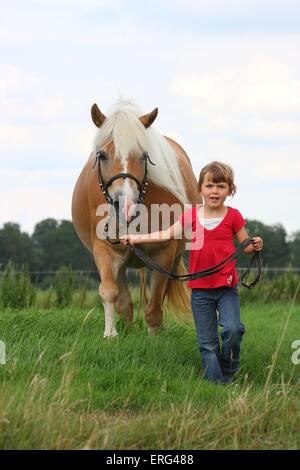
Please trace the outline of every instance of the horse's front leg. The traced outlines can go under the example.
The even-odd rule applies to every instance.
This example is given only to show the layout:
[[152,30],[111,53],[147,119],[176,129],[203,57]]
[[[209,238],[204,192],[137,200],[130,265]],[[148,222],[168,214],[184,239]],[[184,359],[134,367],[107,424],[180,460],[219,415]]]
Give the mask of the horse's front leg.
[[119,294],[119,289],[116,281],[120,267],[122,263],[120,256],[114,254],[111,250],[99,243],[95,243],[93,251],[95,261],[101,280],[99,287],[99,295],[104,308],[105,320],[105,326],[104,337],[113,337],[118,335],[115,324],[115,309]]
[[[148,325],[148,330],[149,334],[155,334],[162,324],[163,322],[163,303],[167,290],[168,278],[162,275],[157,272],[153,272],[151,280],[151,296],[145,310],[145,319]],[[163,267],[168,271],[172,271],[176,252],[176,241],[174,240],[154,257],[153,258]]]
[[126,273],[126,269],[124,265],[119,271],[117,280],[118,284],[119,292],[119,296],[117,302],[117,311],[119,315],[125,322],[126,326],[128,326],[132,323],[133,317],[133,304],[131,295],[128,287]]

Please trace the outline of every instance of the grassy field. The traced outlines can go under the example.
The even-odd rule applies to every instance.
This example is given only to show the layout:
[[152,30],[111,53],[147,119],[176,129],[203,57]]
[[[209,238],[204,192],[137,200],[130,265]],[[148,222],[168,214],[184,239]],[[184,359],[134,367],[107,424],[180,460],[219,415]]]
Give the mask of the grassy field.
[[108,340],[103,339],[104,324],[102,311],[99,306],[89,309],[70,307],[63,309],[42,309],[2,310],[0,314],[0,340],[5,341],[7,349],[7,364],[0,366],[0,449],[295,449],[300,447],[300,365],[292,365],[292,342],[300,338],[300,306],[291,304],[244,304],[242,310],[242,317],[247,331],[242,342],[241,371],[235,384],[221,386],[208,383],[203,379],[193,324],[180,324],[170,318],[165,328],[155,337],[148,336],[145,325],[140,318],[127,330],[120,321],[118,325],[119,337]]

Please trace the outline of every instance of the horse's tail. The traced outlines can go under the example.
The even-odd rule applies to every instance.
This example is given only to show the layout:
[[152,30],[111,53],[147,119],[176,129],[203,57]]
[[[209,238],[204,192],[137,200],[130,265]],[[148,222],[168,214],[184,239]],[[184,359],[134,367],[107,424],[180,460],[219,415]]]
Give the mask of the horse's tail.
[[[190,291],[187,287],[185,282],[177,281],[169,279],[167,286],[166,295],[169,309],[172,314],[176,316],[177,319],[182,320],[192,320],[191,310],[190,295]],[[180,275],[188,273],[187,272],[181,255],[177,266],[176,273]]]
[[[186,285],[186,283],[169,279],[166,288],[166,293],[167,307],[171,314],[181,321],[192,321],[190,297],[190,292]],[[148,302],[145,268],[139,269],[140,283],[139,303],[137,317],[139,317],[142,305],[146,306]],[[187,272],[181,255],[180,259],[176,267],[176,273],[180,275],[188,273]]]

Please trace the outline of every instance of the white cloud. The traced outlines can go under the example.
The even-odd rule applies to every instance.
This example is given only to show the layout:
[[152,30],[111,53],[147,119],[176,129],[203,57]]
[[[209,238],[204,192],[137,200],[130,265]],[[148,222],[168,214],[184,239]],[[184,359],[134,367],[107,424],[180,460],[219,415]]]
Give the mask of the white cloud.
[[[26,160],[31,167],[33,163],[37,165],[54,164],[61,161],[62,155],[71,156],[76,161],[80,156],[87,157],[91,150],[94,132],[94,128],[90,120],[86,119],[88,124],[84,127],[80,120],[80,102],[68,96],[63,96],[55,91],[46,87],[42,80],[32,74],[27,73],[18,66],[11,64],[4,64],[0,69],[0,107],[1,111],[0,128],[0,145],[2,165],[4,166],[15,164],[23,166]],[[88,116],[88,109],[85,114]]]
[[201,167],[213,160],[222,161],[232,166],[235,174],[235,181],[238,189],[237,193],[233,199],[228,199],[227,204],[237,208],[248,218],[260,220],[268,225],[281,222],[288,232],[296,231],[300,225],[300,216],[294,208],[300,206],[300,194],[299,190],[300,174],[300,143],[295,142],[288,145],[284,144],[276,145],[276,141],[269,145],[254,143],[250,144],[238,142],[236,139],[212,138],[204,140],[200,139],[192,144],[189,151],[195,173],[198,177]]
[[3,64],[0,68],[0,95],[1,121],[6,123],[17,122],[28,120],[38,122],[45,121],[45,122],[65,116],[74,109],[75,104],[68,101],[63,95],[46,88],[47,83],[43,82],[43,80],[33,74],[29,74],[19,67],[13,64]]
[[41,220],[50,217],[58,219],[71,219],[71,203],[72,191],[75,184],[74,172],[60,169],[58,170],[26,170],[22,171],[16,170],[7,170],[1,171],[0,178],[0,224],[10,221],[15,222],[21,222],[23,230],[32,232],[34,225]]
[[17,103],[20,99],[20,97],[25,95],[30,96],[35,93],[40,86],[40,82],[39,78],[33,75],[27,74],[22,71],[19,67],[13,64],[3,64],[0,68],[0,106],[2,107],[6,105],[10,99],[12,103]]
[[65,114],[66,110],[66,103],[64,99],[60,96],[51,96],[53,97],[49,97],[44,101],[42,102],[41,107],[41,117],[47,120],[52,119],[58,116]]
[[[34,148],[36,144],[36,140],[30,132],[32,129],[27,126],[0,126],[0,145],[3,162],[5,159],[5,155],[9,154],[13,151],[21,151],[25,149],[30,152]],[[36,131],[34,128],[34,132],[36,135]]]
[[50,169],[44,170],[38,169],[30,170],[26,169],[22,170],[8,169],[2,169],[0,175],[0,185],[3,187],[8,187],[12,184],[16,183],[19,187],[21,186],[25,188],[30,187],[33,183],[33,185],[40,184],[46,181],[51,181],[52,184],[56,186],[59,185],[63,185],[75,178],[74,177],[74,173],[72,170],[62,169]]
[[298,121],[294,120],[282,120],[280,119],[272,121],[261,121],[258,119],[256,121],[243,126],[242,134],[251,138],[255,138],[261,140],[270,141],[283,140],[287,141],[294,140],[299,140],[300,136],[300,118]]
[[164,2],[172,8],[186,12],[201,14],[214,14],[218,17],[224,14],[229,17],[240,15],[246,15],[250,12],[254,12],[258,10],[262,13],[268,9],[270,15],[275,10],[288,9],[293,9],[299,7],[298,0],[285,0],[284,2],[281,0],[242,0],[244,1],[236,0],[164,0]]
[[27,188],[18,187],[5,191],[5,195],[0,189],[0,198],[5,197],[9,204],[4,204],[1,201],[1,224],[9,221],[14,222],[21,222],[22,229],[30,233],[33,231],[34,225],[45,218],[66,219],[71,220],[71,196],[70,188],[55,188],[55,192],[51,184],[42,186]]
[[80,155],[82,156],[82,163],[85,163],[85,159],[87,159],[93,149],[93,145],[95,133],[94,128],[91,126],[87,127],[81,126],[75,129],[73,128],[70,129],[66,138],[66,142],[65,146],[69,154]]
[[[113,2],[93,0],[51,0],[5,3],[0,32],[0,42],[5,43],[0,70],[0,154],[3,158],[0,203],[7,201],[1,220],[16,220],[26,227],[45,217],[69,217],[69,203],[73,187],[68,178],[76,178],[90,152],[95,130],[89,115],[90,105],[96,100],[105,114],[115,100],[119,89],[125,97],[133,98],[147,113],[157,105],[161,111],[154,127],[173,137],[187,150],[197,176],[202,165],[213,159],[225,160],[235,168],[239,190],[233,204],[241,207],[247,216],[269,222],[281,220],[289,229],[299,228],[300,221],[293,213],[294,206],[278,211],[282,185],[280,176],[285,177],[285,200],[299,201],[295,188],[300,179],[298,160],[300,152],[299,135],[300,99],[299,89],[300,71],[299,48],[300,34],[245,33],[214,31],[195,30],[195,16],[207,12],[216,21],[254,11],[259,24],[262,11],[271,5],[270,1],[249,0],[242,2],[235,0],[222,1],[170,0],[170,17],[160,17],[159,9],[145,20],[142,2],[135,8],[126,8],[127,2]],[[184,21],[177,24],[179,8],[184,10]],[[26,167],[34,169],[33,173],[26,171],[19,173],[17,169]],[[292,8],[292,1],[282,3],[286,9]],[[73,170],[60,179],[68,167]]]
[[139,41],[144,41],[145,37],[143,33],[144,27],[136,20],[128,15],[121,0],[102,1],[78,2],[73,2],[54,0],[50,0],[42,1],[33,1],[31,6],[26,2],[20,1],[17,9],[8,4],[5,8],[5,21],[1,24],[0,33],[0,44],[13,46],[17,44],[31,46],[38,44],[42,47],[41,42],[46,43],[51,42],[56,46],[61,47],[69,44],[80,45],[97,45],[101,47],[105,45],[123,45],[136,39],[135,31],[138,31]]
[[300,180],[300,162],[299,158],[300,150],[300,142],[295,142],[287,144],[281,143],[280,145],[275,142],[271,145],[261,144],[257,142],[250,145],[246,142],[242,143],[236,139],[228,138],[216,138],[212,137],[205,140],[199,139],[198,142],[193,142],[193,146],[190,149],[189,155],[192,161],[196,175],[204,165],[210,161],[215,160],[223,161],[233,166],[236,170],[238,179],[237,186],[243,185],[250,186],[257,183],[260,184],[266,180],[270,180],[274,175],[274,185],[280,190],[278,184],[279,180],[275,177],[276,173],[279,177],[279,173],[275,170],[273,174],[267,170],[274,164],[275,168],[281,168],[280,175],[284,184],[291,182],[295,183]]
[[287,151],[286,159],[281,159],[277,160],[273,159],[266,162],[262,161],[260,165],[259,172],[263,179],[269,182],[277,182],[278,184],[288,182],[293,182],[297,183],[300,179],[300,161],[290,157]]
[[229,110],[242,111],[246,113],[266,114],[300,112],[300,80],[293,76],[293,70],[289,65],[271,57],[261,56],[254,56],[247,64],[219,70],[210,73],[184,74],[175,78],[172,85],[172,91],[180,96],[197,99],[196,105],[198,109],[208,109],[212,107],[216,110],[225,110],[231,105]]
[[[40,6],[44,8],[46,6],[56,6],[72,8],[72,9],[80,7],[98,7],[100,8],[108,6],[116,6],[120,4],[122,0],[31,0],[31,3],[35,6]],[[21,1],[23,0],[18,0]]]
[[280,59],[267,56],[255,56],[238,72],[237,81],[239,86],[238,91],[238,99],[241,103],[242,110],[247,112],[262,113],[267,114],[300,112],[300,77],[295,77],[292,65],[287,64],[283,58]]
[[290,64],[281,59],[268,56],[257,55],[252,57],[247,63],[208,72],[189,73],[188,71],[175,77],[171,86],[172,91],[176,96],[190,100],[191,109],[196,118],[195,128],[204,132],[230,132],[254,138],[270,139],[275,138],[296,138],[299,131],[300,119],[300,77]]
[[37,170],[46,166],[62,166],[75,167],[80,162],[84,163],[87,159],[92,149],[94,131],[92,127],[87,127],[75,125],[68,125],[64,125],[55,124],[51,125],[13,126],[0,126],[0,138],[1,160],[2,169],[14,166],[34,165]]

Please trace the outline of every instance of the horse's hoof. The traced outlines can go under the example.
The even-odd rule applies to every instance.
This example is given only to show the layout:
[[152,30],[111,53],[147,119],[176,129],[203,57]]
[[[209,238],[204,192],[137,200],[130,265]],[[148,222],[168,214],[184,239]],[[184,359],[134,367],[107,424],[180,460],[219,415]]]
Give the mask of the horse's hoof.
[[106,338],[112,338],[118,336],[118,334],[116,330],[111,330],[113,331],[104,332],[104,333],[103,337]]
[[158,326],[148,326],[148,334],[152,336],[156,335],[160,329],[162,327]]

